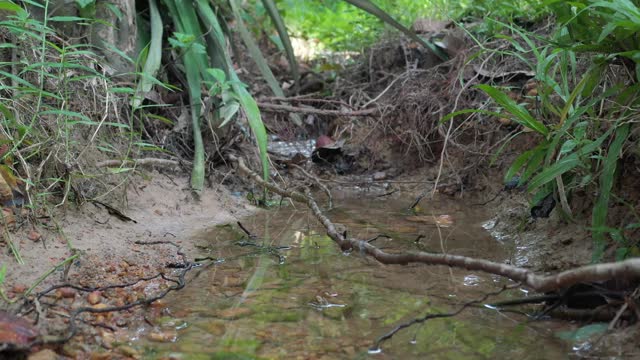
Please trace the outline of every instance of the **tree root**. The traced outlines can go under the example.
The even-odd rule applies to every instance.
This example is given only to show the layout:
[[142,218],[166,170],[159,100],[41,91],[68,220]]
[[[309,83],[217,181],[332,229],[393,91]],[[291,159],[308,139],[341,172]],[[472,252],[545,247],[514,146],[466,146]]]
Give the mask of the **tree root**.
[[581,283],[604,281],[612,279],[634,281],[640,279],[640,258],[630,259],[615,263],[605,263],[585,266],[565,271],[552,275],[543,275],[537,274],[530,270],[496,262],[463,256],[422,252],[416,252],[397,254],[391,254],[381,250],[367,241],[347,237],[346,232],[340,234],[334,225],[321,210],[307,188],[303,193],[295,191],[288,191],[274,184],[266,182],[257,174],[248,168],[242,159],[232,155],[228,155],[229,160],[236,164],[239,171],[257,184],[263,186],[273,192],[305,204],[309,207],[315,216],[324,226],[329,237],[344,251],[356,250],[372,257],[384,264],[400,264],[421,263],[427,265],[443,265],[498,275],[508,278],[538,292],[548,292],[568,288],[573,285]]

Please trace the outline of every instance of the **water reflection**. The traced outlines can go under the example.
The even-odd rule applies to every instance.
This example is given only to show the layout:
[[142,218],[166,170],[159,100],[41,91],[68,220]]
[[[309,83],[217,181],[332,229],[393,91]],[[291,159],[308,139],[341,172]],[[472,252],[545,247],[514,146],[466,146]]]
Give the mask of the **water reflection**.
[[[464,303],[500,288],[505,281],[485,274],[471,274],[461,270],[418,265],[402,266],[385,266],[354,251],[346,257],[329,238],[308,212],[291,209],[281,209],[262,213],[242,222],[256,237],[254,246],[240,246],[246,235],[232,227],[220,227],[202,234],[195,239],[208,257],[227,260],[201,267],[192,276],[186,289],[167,298],[167,312],[174,321],[165,327],[177,332],[176,342],[150,342],[148,334],[134,343],[151,358],[200,359],[222,358],[313,359],[364,358],[371,356],[382,359],[483,359],[487,358],[564,359],[571,346],[554,338],[544,323],[528,324],[523,316],[499,313],[482,307],[468,309],[456,317],[434,320],[399,333],[380,348],[370,349],[377,338],[402,322],[431,313],[452,312]],[[340,201],[349,206],[337,207],[328,215],[349,231],[349,235],[367,240],[383,233],[392,239],[377,239],[375,244],[389,252],[424,250],[487,258],[496,261],[507,261],[512,256],[482,228],[483,214],[470,212],[464,204],[433,201],[422,216],[442,219],[441,214],[456,219],[444,229],[438,222],[414,221],[417,215],[406,213],[404,209],[410,201],[367,202],[360,200]],[[520,296],[517,290],[505,296]]]

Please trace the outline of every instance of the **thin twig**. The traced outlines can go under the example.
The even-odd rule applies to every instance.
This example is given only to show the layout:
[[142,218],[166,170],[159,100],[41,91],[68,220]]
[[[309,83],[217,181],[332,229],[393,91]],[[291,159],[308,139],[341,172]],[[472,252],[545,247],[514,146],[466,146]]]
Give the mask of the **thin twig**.
[[106,167],[117,167],[129,165],[130,166],[158,166],[166,168],[176,167],[182,164],[191,164],[187,161],[179,161],[167,159],[151,158],[142,158],[144,159],[120,160],[107,160],[96,163],[95,167],[99,168]]
[[509,286],[504,286],[498,291],[485,294],[482,298],[470,301],[465,303],[455,311],[450,313],[445,313],[429,314],[419,318],[416,318],[410,321],[401,324],[397,326],[392,330],[377,339],[370,352],[380,352],[380,346],[383,342],[392,338],[399,331],[417,324],[423,323],[431,319],[452,317],[458,315],[467,308],[471,306],[485,302],[489,297],[496,296],[508,289],[519,286],[520,284]]
[[264,103],[261,102],[257,104],[261,109],[266,111],[294,113],[303,113],[323,115],[342,116],[369,116],[374,114],[380,111],[376,108],[365,109],[351,111],[333,110],[327,110],[319,109],[308,107],[297,107],[286,105],[280,105],[276,104]]

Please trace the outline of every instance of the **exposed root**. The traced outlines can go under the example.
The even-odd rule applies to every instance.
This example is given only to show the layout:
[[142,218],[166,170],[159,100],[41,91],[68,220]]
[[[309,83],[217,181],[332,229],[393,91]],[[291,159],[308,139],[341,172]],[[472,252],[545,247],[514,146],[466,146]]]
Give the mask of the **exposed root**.
[[401,264],[420,263],[428,265],[443,265],[488,273],[503,276],[538,292],[545,292],[563,289],[579,283],[603,281],[612,279],[633,281],[640,278],[640,258],[630,259],[620,262],[589,265],[561,272],[554,275],[543,275],[537,274],[530,270],[510,265],[465,256],[419,252],[392,254],[383,251],[366,241],[347,237],[346,233],[339,233],[333,223],[326,217],[313,198],[307,188],[304,193],[282,189],[277,185],[265,182],[260,176],[248,168],[242,159],[229,154],[229,159],[236,164],[238,169],[256,183],[278,194],[306,204],[325,228],[330,238],[339,245],[342,251],[349,251],[356,250],[372,257],[384,264]]

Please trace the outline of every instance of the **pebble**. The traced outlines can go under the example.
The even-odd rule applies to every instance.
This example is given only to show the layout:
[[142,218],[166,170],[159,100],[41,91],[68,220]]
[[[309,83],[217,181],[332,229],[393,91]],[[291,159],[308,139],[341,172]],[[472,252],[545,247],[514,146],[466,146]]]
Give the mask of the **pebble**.
[[87,295],[87,302],[92,305],[94,305],[98,304],[101,300],[101,293],[98,291],[93,291]]
[[177,337],[177,333],[170,331],[166,331],[164,332],[152,332],[148,334],[148,339],[152,341],[159,342],[172,342],[176,341]]
[[54,360],[58,359],[58,356],[53,350],[49,349],[45,349],[39,351],[35,353],[30,354],[27,359],[28,360]]
[[56,296],[59,298],[74,298],[76,294],[76,292],[74,289],[66,287],[62,288],[60,288],[56,290]]
[[386,179],[387,177],[386,173],[382,171],[378,171],[373,174],[373,180],[379,181],[382,180]]
[[28,239],[35,242],[39,241],[42,237],[42,235],[36,231],[35,230],[31,230],[28,234]]

